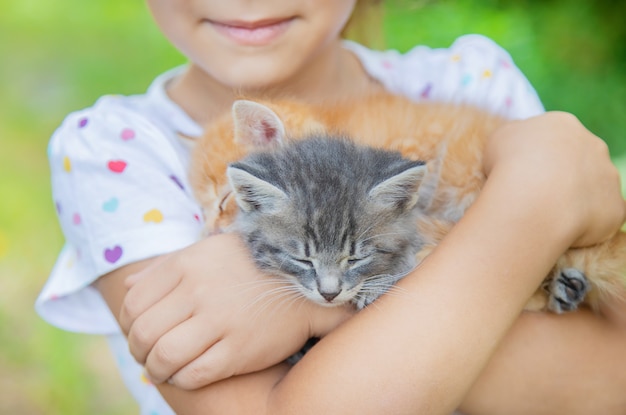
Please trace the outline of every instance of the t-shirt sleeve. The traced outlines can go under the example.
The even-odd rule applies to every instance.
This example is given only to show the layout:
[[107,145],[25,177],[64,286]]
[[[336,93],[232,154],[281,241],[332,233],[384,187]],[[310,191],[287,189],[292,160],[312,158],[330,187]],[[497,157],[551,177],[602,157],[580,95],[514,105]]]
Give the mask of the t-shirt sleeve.
[[510,119],[521,119],[544,113],[544,108],[535,90],[528,80],[515,64],[509,53],[492,40],[482,35],[467,35],[459,38],[448,48],[431,48],[424,46],[418,46],[403,54],[396,51],[383,52],[367,62],[368,70],[381,80],[391,92],[404,95],[417,101],[436,101],[475,105]]
[[184,146],[144,116],[115,102],[113,98],[102,100],[93,107],[70,115],[53,135],[49,145],[49,154],[53,199],[66,243],[48,281],[36,303],[37,311],[50,323],[68,330],[98,333],[110,333],[118,330],[117,325],[100,295],[91,285],[98,277],[124,265],[185,247],[198,239],[201,226],[201,214],[191,193],[187,179]]

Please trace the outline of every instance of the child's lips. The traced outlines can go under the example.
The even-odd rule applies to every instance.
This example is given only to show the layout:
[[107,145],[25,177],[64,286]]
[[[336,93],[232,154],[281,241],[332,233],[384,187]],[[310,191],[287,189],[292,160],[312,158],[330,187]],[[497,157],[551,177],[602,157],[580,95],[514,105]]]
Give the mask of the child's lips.
[[269,19],[249,22],[245,21],[229,21],[225,22],[215,21],[209,21],[218,32],[238,44],[249,46],[260,46],[268,44],[272,42],[286,31],[291,23],[294,19],[294,16],[289,18],[273,19]]

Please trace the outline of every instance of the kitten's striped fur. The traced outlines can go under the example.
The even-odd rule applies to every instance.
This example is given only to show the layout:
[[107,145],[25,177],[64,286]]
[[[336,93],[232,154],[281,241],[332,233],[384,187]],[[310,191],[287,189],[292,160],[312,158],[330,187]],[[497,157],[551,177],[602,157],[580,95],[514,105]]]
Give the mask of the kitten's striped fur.
[[292,280],[299,286],[304,296],[319,303],[337,305],[351,301],[361,308],[376,299],[416,265],[416,255],[422,244],[415,227],[419,211],[416,207],[419,186],[426,170],[424,162],[404,159],[399,153],[355,145],[351,140],[340,137],[314,135],[277,149],[253,154],[229,166],[228,175],[241,210],[235,222],[236,228],[244,237],[258,266],[262,269]]

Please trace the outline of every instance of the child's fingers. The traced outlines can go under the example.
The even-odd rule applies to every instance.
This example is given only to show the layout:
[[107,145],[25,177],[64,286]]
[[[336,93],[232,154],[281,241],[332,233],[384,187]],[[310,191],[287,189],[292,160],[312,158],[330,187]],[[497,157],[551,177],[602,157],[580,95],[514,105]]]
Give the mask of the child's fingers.
[[180,282],[182,277],[182,272],[175,267],[176,261],[168,260],[159,263],[157,266],[151,266],[140,272],[134,285],[130,288],[125,297],[120,311],[119,320],[122,330],[126,333],[128,333],[134,321],[147,310],[166,296],[176,288]]
[[140,271],[132,274],[128,275],[124,281],[126,288],[130,289],[134,285],[140,280],[145,277],[149,275],[161,266],[161,264],[169,258],[167,254],[153,259],[147,267]]
[[[176,373],[182,370],[186,373],[190,370],[186,367],[196,368],[201,372],[205,370],[209,376],[213,369],[203,364],[202,356],[207,353],[211,354],[211,350],[220,337],[214,334],[222,332],[211,329],[211,325],[201,318],[195,316],[178,325],[161,337],[150,351],[146,359],[145,369],[153,383],[161,383],[167,381]],[[209,382],[202,383],[200,376],[197,383],[189,382],[185,384],[198,386],[206,386]],[[194,372],[197,377],[201,375]],[[229,362],[222,362],[223,365]]]
[[177,326],[183,323],[193,315],[194,307],[194,303],[190,301],[186,301],[184,293],[179,290],[175,290],[167,295],[138,316],[130,325],[127,336],[130,352],[139,363],[144,364],[148,355],[162,336],[171,331]]
[[219,341],[213,345],[197,358],[186,365],[169,378],[168,382],[182,389],[191,390],[197,389],[218,381],[228,378],[236,374],[233,368],[235,364],[233,353],[233,347],[225,341]]

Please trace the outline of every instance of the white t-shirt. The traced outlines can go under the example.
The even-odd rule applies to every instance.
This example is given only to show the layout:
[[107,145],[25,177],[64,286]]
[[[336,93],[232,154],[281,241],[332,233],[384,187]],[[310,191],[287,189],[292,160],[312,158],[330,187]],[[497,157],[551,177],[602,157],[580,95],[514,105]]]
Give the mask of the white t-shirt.
[[[193,197],[187,177],[189,149],[180,142],[179,134],[192,137],[201,135],[202,129],[184,111],[168,98],[165,89],[167,82],[178,75],[184,68],[177,68],[157,77],[145,94],[130,96],[104,96],[89,108],[70,114],[54,134],[49,145],[53,197],[66,243],[50,276],[36,302],[36,310],[48,322],[65,330],[106,335],[126,384],[141,407],[141,414],[174,414],[154,387],[146,379],[141,366],[134,362],[114,317],[98,292],[90,285],[100,276],[124,265],[186,247],[199,239],[202,224],[201,211]],[[404,54],[393,51],[377,52],[352,42],[345,42],[345,47],[357,55],[367,72],[392,92],[419,101],[438,101],[471,103],[513,119],[526,118],[543,112],[543,108],[533,88],[512,61],[510,55],[492,41],[479,35],[460,37],[449,49],[435,49],[419,46]]]

